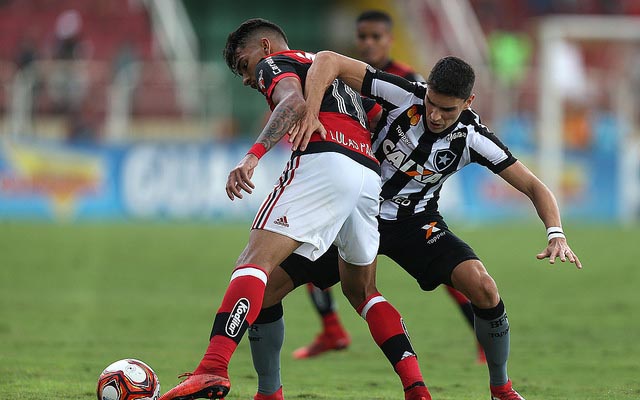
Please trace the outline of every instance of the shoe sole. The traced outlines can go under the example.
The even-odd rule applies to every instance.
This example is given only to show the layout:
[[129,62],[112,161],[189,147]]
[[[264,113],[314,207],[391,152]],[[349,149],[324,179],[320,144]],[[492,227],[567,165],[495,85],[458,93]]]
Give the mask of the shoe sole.
[[184,396],[178,396],[173,398],[173,400],[191,400],[203,398],[208,399],[223,399],[227,395],[229,391],[229,387],[221,385],[213,385],[192,394]]

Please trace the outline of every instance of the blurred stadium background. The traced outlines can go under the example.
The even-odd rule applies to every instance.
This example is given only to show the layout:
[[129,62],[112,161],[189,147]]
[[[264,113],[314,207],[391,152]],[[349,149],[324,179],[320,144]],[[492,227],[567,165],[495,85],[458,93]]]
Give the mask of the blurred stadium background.
[[[228,170],[239,160],[264,124],[267,107],[261,95],[244,88],[225,66],[220,55],[227,33],[248,17],[262,16],[282,25],[290,37],[291,47],[312,51],[331,49],[355,56],[354,18],[364,9],[375,8],[387,11],[395,18],[393,57],[413,66],[425,76],[436,59],[450,53],[468,59],[478,71],[475,107],[492,130],[556,192],[567,220],[634,223],[640,215],[640,31],[640,2],[633,0],[534,0],[278,1],[264,2],[249,0],[240,6],[232,2],[151,0],[1,0],[0,5],[0,219],[84,220],[141,219],[229,221],[250,219],[287,157],[286,145],[266,157],[256,179],[259,191],[241,202],[227,202],[223,189]],[[444,215],[470,223],[535,217],[528,201],[479,168],[472,168],[448,184]]]
[[[312,51],[331,49],[355,56],[355,16],[371,7],[389,12],[395,19],[393,56],[426,75],[436,60],[450,53],[471,61],[478,73],[474,106],[494,132],[554,190],[561,204],[568,238],[586,266],[582,272],[565,265],[553,269],[533,257],[545,243],[544,231],[527,200],[480,167],[471,167],[447,182],[443,214],[482,257],[508,303],[513,330],[511,374],[526,397],[550,400],[637,399],[639,395],[640,348],[633,332],[639,332],[637,247],[640,240],[640,9],[639,0],[326,0],[320,1],[90,0],[0,0],[0,399],[92,399],[98,372],[115,359],[135,356],[153,365],[165,390],[177,382],[175,374],[192,369],[210,329],[212,307],[220,303],[231,268],[246,239],[250,220],[290,153],[285,144],[264,156],[254,178],[258,190],[241,201],[230,202],[223,191],[227,174],[255,140],[268,112],[263,96],[247,88],[225,67],[220,54],[228,33],[245,19],[258,16],[273,20],[287,31],[292,47]],[[486,399],[486,372],[471,365],[474,343],[451,302],[443,295],[420,294],[413,282],[382,256],[378,271],[381,290],[404,314],[433,392],[440,399]],[[283,356],[283,373],[289,398],[308,399],[385,399],[397,398],[397,382],[380,353],[372,350],[368,332],[341,296],[336,296],[354,341],[351,348],[303,365]],[[297,291],[285,302],[288,332],[283,355],[308,342],[317,328],[304,290]],[[229,399],[251,398],[256,383],[245,342],[231,367],[235,387]]]

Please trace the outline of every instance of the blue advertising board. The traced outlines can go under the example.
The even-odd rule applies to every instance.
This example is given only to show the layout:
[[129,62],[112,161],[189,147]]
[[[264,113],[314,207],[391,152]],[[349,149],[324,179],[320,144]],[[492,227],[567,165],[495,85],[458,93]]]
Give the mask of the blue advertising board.
[[[228,173],[244,155],[251,143],[148,143],[119,146],[77,147],[58,143],[0,140],[0,219],[91,220],[121,219],[212,220],[251,219],[280,174],[290,154],[286,146],[272,150],[262,159],[252,179],[256,185],[254,193],[232,202],[226,197],[225,186]],[[528,199],[483,167],[473,165],[465,169],[447,181],[441,195],[441,210],[446,217],[471,221],[494,221],[509,218],[534,218],[535,213]],[[618,166],[611,153],[567,154],[561,179],[564,217],[594,220],[615,219],[618,212],[616,171]],[[532,165],[525,156],[516,154],[528,165]]]

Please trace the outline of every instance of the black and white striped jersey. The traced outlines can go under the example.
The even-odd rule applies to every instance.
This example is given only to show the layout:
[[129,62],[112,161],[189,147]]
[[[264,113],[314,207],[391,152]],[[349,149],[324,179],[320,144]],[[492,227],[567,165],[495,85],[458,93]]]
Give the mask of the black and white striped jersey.
[[372,140],[372,147],[376,158],[380,161],[383,186],[381,194],[380,217],[386,220],[396,220],[426,211],[437,211],[440,191],[445,180],[463,167],[473,162],[483,165],[495,173],[499,173],[516,161],[505,145],[481,123],[478,115],[470,109],[464,110],[457,121],[449,128],[439,134],[431,133],[424,122],[426,86],[419,83],[413,83],[396,76],[379,71],[369,67],[363,81],[362,94],[375,99],[383,108],[383,114]]

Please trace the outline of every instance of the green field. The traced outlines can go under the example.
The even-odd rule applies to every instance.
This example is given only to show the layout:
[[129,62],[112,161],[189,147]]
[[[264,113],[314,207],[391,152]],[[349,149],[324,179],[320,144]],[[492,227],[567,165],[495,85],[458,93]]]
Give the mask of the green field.
[[[0,222],[0,399],[95,399],[96,376],[111,362],[126,357],[139,358],[154,367],[165,391],[178,382],[177,374],[193,369],[204,351],[215,312],[230,278],[230,271],[248,236],[247,223],[240,226],[150,224],[97,224],[67,225]],[[584,270],[537,261],[534,256],[546,242],[542,226],[493,226],[456,231],[474,247],[497,282],[508,310],[512,333],[510,374],[515,386],[527,399],[640,399],[640,269],[637,262],[640,251],[640,229],[595,225],[565,226],[570,242],[584,264]],[[373,342],[364,323],[336,291],[343,319],[354,340],[351,348],[313,360],[293,361],[290,351],[308,342],[320,326],[303,289],[285,299],[286,338],[283,356],[283,377],[287,399],[402,399],[399,380]],[[399,268],[382,257],[378,275],[379,289],[404,315],[427,382],[435,399],[488,399],[487,368],[475,364],[474,340],[456,307],[442,289],[426,294]],[[230,367],[233,388],[228,400],[253,398],[256,380],[246,339],[240,345]]]

